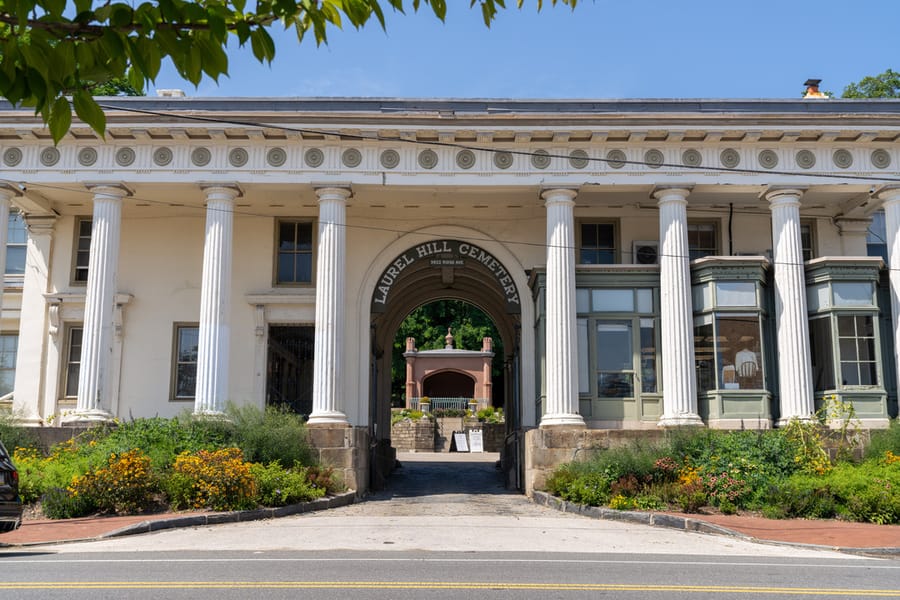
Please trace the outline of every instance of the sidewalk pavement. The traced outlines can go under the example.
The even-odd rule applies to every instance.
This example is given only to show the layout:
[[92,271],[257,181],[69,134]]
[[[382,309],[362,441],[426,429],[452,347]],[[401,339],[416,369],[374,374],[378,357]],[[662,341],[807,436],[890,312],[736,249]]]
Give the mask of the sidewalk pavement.
[[[772,520],[759,517],[736,515],[706,515],[669,513],[658,515],[604,511],[602,515],[585,515],[649,523],[685,529],[685,522],[690,524],[688,529],[736,536],[750,541],[816,546],[839,550],[900,556],[900,526],[845,522],[829,520]],[[230,513],[190,512],[132,516],[100,516],[63,520],[26,520],[18,530],[0,535],[0,547],[31,546],[73,541],[93,540],[178,527],[185,527],[216,523],[244,521],[282,516],[271,511],[245,511]],[[345,495],[338,504],[347,504],[353,500],[352,495]],[[284,511],[284,514],[296,514],[313,508]],[[581,512],[558,504],[556,508],[572,512]]]

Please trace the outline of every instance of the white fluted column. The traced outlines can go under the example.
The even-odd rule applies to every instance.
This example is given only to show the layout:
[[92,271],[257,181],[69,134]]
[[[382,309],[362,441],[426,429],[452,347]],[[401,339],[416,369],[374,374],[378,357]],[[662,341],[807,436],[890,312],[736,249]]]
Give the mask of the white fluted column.
[[809,333],[804,266],[800,228],[800,199],[803,193],[803,189],[773,189],[764,194],[772,213],[774,284],[779,382],[780,414],[778,425],[783,425],[795,418],[804,420],[811,419],[815,410],[813,393]]
[[121,185],[99,184],[89,186],[94,195],[92,221],[83,327],[83,332],[77,401],[74,413],[65,417],[64,421],[81,421],[104,420],[112,418],[111,409],[110,370],[112,366],[114,314],[121,227],[122,198],[131,194],[128,189]]
[[571,189],[549,189],[542,193],[546,209],[547,235],[546,296],[545,412],[540,421],[541,428],[553,426],[585,427],[583,417],[579,414],[578,395],[575,285],[575,247],[573,210],[576,191]]
[[344,425],[349,423],[343,409],[343,389],[341,384],[347,374],[343,371],[345,305],[346,202],[352,192],[349,188],[328,187],[316,189],[319,207],[316,284],[313,398],[313,409],[308,421],[312,425]]
[[900,378],[900,269],[900,228],[900,186],[893,186],[883,187],[877,194],[877,198],[883,202],[887,240],[886,239],[888,254],[889,278],[891,293],[891,304],[894,348],[895,348],[894,356],[896,372]]
[[230,330],[229,322],[231,285],[234,199],[241,195],[239,187],[227,185],[207,185],[202,187],[206,195],[206,221],[201,290],[201,299],[194,415],[217,415],[223,413],[227,399],[229,366]]
[[659,211],[660,243],[660,326],[662,346],[663,413],[657,423],[661,426],[703,425],[698,413],[696,378],[694,360],[693,315],[691,296],[690,261],[687,237],[687,199],[691,188],[668,188],[660,187],[653,192],[653,197],[658,201]]

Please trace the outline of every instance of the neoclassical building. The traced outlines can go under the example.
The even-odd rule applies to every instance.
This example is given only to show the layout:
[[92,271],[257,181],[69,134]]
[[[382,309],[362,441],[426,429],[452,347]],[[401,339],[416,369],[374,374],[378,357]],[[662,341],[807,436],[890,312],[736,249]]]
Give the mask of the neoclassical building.
[[316,443],[360,491],[382,476],[390,454],[390,367],[393,338],[403,318],[417,306],[446,297],[470,302],[492,316],[502,340],[504,376],[492,399],[509,417],[506,463],[512,483],[531,490],[545,433],[690,426],[762,429],[809,416],[829,401],[849,402],[864,425],[884,428],[896,414],[898,315],[900,248],[900,102],[891,100],[625,100],[611,101],[117,98],[106,100],[109,130],[104,140],[78,123],[57,147],[30,109],[0,108],[0,253],[6,253],[0,336],[1,400],[35,427],[116,418],[220,413],[229,404],[285,404],[308,416]]

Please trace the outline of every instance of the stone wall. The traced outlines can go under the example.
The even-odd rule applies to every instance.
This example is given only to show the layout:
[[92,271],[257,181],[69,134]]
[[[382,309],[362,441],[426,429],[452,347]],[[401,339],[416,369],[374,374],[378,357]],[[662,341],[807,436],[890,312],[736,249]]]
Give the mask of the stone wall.
[[606,449],[630,445],[635,439],[640,439],[642,443],[649,444],[661,441],[666,434],[665,430],[592,430],[576,428],[553,427],[544,429],[531,429],[525,433],[524,469],[525,493],[531,497],[533,491],[545,489],[546,480],[555,468],[562,464],[576,460],[587,460],[592,456]]
[[435,422],[430,419],[423,418],[418,420],[405,419],[392,425],[391,432],[391,445],[397,452],[433,452],[435,448]]
[[503,450],[506,428],[505,423],[490,424],[477,422],[477,420],[459,417],[442,417],[433,420],[421,419],[417,421],[407,420],[401,421],[392,425],[391,436],[392,446],[399,452],[450,452],[453,432],[477,430],[483,431],[484,452],[499,452]]
[[310,442],[317,452],[317,457],[322,464],[332,467],[341,477],[348,490],[354,490],[361,494],[369,489],[369,432],[367,428],[341,425],[308,425]]

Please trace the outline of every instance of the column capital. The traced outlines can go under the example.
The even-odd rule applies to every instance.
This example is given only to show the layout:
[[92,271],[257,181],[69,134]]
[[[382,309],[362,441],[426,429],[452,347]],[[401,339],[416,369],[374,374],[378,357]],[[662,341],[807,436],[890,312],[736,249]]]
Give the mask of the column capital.
[[57,216],[35,215],[27,215],[24,217],[26,226],[29,232],[35,235],[47,235],[52,234],[57,220]]
[[837,227],[841,235],[846,234],[855,234],[864,235],[868,232],[868,228],[871,223],[871,218],[860,218],[838,217],[834,219],[834,223]]
[[206,195],[207,200],[226,200],[230,201],[243,196],[243,192],[239,185],[235,183],[226,183],[200,182],[200,187]]
[[660,202],[665,201],[681,200],[686,202],[687,198],[693,190],[694,184],[684,184],[680,185],[656,185],[650,193],[650,197]]
[[352,187],[348,184],[316,185],[314,184],[315,193],[319,201],[328,200],[346,200],[352,197]]
[[574,200],[578,193],[577,189],[569,187],[546,187],[541,190],[540,197],[545,201],[545,205],[552,203],[567,203],[574,204]]
[[20,187],[9,182],[5,181],[0,181],[0,198],[4,199],[9,200],[15,197],[19,197],[23,195],[23,193]]
[[881,186],[875,190],[872,196],[876,199],[884,204],[894,203],[900,201],[900,184],[890,184]]
[[768,186],[760,195],[761,198],[773,204],[786,201],[799,203],[803,195],[808,188],[803,186]]
[[95,198],[102,196],[111,199],[120,199],[125,197],[129,197],[133,195],[133,191],[123,183],[119,182],[87,182],[83,185],[90,191],[93,192]]

